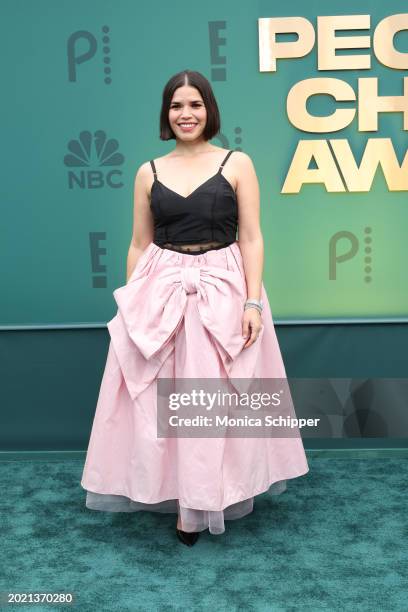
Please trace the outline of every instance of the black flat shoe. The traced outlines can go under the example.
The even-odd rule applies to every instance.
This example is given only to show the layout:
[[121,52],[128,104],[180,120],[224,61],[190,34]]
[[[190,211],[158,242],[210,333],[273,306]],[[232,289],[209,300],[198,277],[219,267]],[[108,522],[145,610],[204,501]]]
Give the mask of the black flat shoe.
[[193,546],[196,542],[198,540],[199,534],[201,532],[186,532],[181,530],[176,527],[176,533],[179,540],[184,544],[188,546]]

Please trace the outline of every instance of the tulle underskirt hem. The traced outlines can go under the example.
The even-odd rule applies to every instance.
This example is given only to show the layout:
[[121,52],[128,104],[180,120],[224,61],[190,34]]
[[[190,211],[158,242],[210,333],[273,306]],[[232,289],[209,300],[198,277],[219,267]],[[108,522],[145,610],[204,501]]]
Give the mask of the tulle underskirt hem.
[[[165,513],[177,513],[180,517],[182,531],[197,532],[208,529],[211,534],[218,535],[225,532],[224,520],[232,520],[242,518],[253,511],[254,497],[237,502],[219,511],[202,510],[184,507],[179,505],[179,499],[164,500],[157,503],[146,503],[133,500],[126,496],[96,493],[88,490],[86,497],[86,505],[87,509],[111,512],[128,512],[147,511]],[[286,479],[272,483],[264,493],[268,495],[279,495],[287,489]]]

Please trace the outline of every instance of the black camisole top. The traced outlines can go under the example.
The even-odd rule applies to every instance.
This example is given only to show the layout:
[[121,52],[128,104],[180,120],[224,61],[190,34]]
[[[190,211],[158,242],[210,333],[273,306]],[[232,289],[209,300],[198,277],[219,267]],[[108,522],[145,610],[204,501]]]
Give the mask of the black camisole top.
[[[154,175],[154,180],[151,190],[151,207],[154,223],[154,235],[153,242],[162,248],[173,250],[189,251],[189,248],[181,245],[203,244],[202,249],[198,250],[190,249],[191,254],[198,254],[214,248],[222,248],[236,241],[236,236],[238,224],[238,208],[236,194],[232,186],[222,173],[222,169],[233,150],[230,150],[221,164],[217,173],[209,178],[186,197],[181,195],[169,188],[158,180],[154,160],[150,161]],[[203,245],[211,242],[215,244],[209,247]]]

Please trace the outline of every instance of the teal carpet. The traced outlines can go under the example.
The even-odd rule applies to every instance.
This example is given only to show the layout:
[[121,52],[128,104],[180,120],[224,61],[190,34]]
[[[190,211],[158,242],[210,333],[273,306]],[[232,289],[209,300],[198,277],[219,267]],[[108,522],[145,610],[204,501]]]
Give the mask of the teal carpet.
[[0,462],[1,506],[1,566],[0,591],[72,592],[75,600],[71,605],[0,605],[1,610],[37,610],[126,611],[186,610],[220,612],[226,610],[253,611],[400,611],[408,609],[408,527],[407,458],[334,459],[308,456],[310,471],[307,475],[288,481],[288,491],[272,499],[262,495],[255,498],[254,513],[235,521],[226,521],[226,533],[216,536],[203,532],[195,546],[188,549],[175,536],[176,515],[145,512],[109,514],[85,509],[85,492],[80,486],[83,462],[78,460],[20,460]]

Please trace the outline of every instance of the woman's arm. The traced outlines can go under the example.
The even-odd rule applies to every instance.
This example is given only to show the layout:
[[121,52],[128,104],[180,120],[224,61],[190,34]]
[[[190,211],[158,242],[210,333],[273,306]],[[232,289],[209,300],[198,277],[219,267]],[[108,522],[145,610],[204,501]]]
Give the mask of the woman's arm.
[[127,283],[139,259],[145,249],[153,239],[154,230],[152,214],[150,208],[150,200],[149,193],[152,180],[152,170],[149,162],[144,162],[139,168],[136,174],[134,182],[134,198],[133,221],[133,229],[131,241],[128,252],[127,263],[126,281]]
[[238,241],[243,261],[247,286],[247,299],[260,300],[264,260],[264,245],[260,225],[260,200],[259,185],[254,166],[250,157],[242,152],[237,152],[238,179],[237,192],[239,221],[238,234]]

